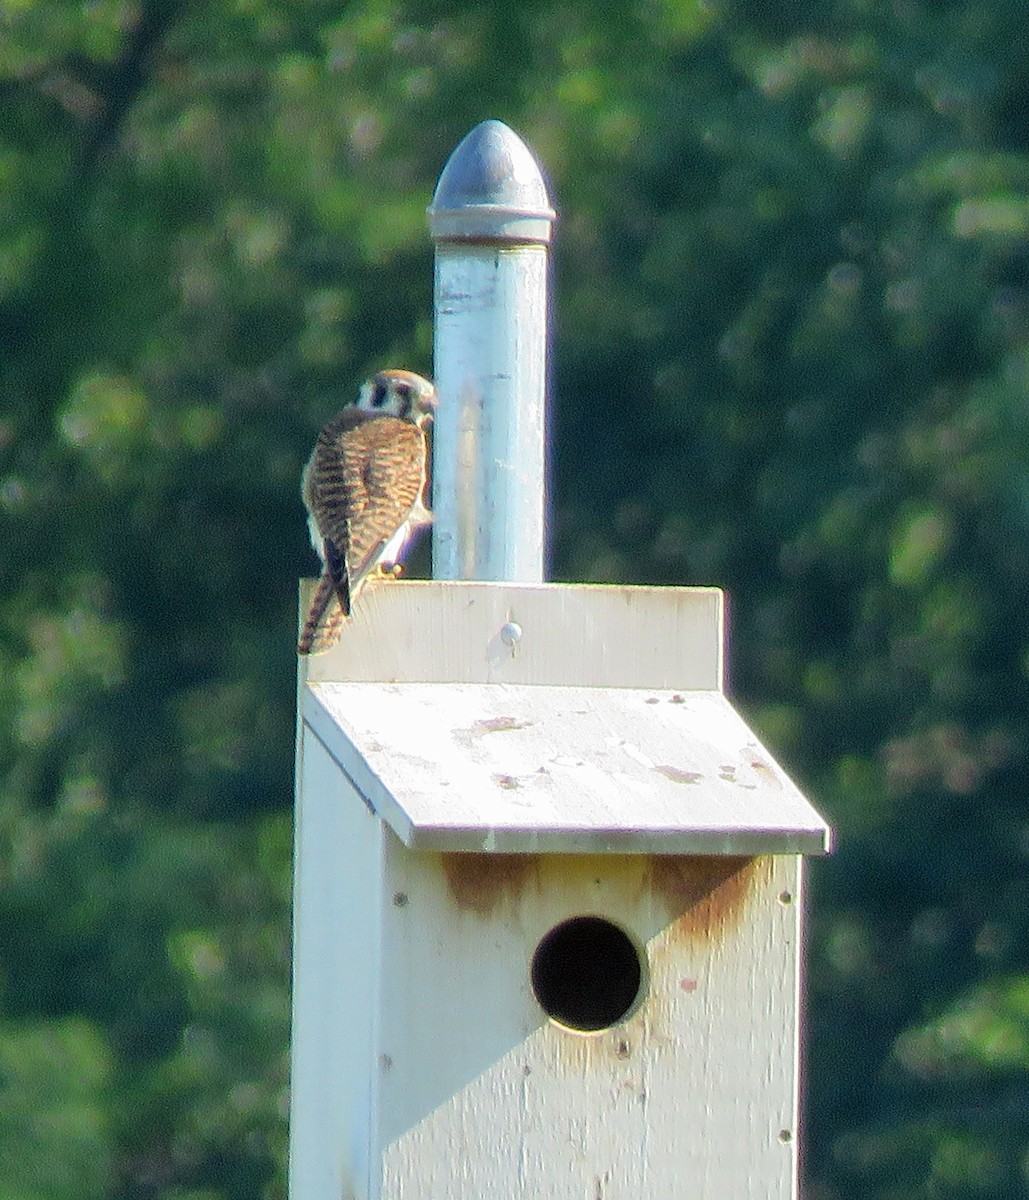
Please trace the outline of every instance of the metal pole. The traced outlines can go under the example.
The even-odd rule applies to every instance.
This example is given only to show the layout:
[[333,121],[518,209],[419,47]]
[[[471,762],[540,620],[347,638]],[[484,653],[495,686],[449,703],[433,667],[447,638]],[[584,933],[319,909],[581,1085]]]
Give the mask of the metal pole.
[[474,128],[454,150],[440,177],[427,217],[435,247],[435,381],[440,400],[434,431],[433,502],[433,578],[537,583],[544,578],[545,416],[549,242],[555,217],[538,164],[523,141],[503,123],[488,119]]

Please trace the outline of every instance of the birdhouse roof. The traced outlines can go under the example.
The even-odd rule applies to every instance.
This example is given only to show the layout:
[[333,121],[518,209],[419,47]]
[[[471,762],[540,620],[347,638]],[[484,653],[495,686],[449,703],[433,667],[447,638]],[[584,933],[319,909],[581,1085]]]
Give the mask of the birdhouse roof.
[[718,589],[450,582],[372,581],[334,651],[301,662],[300,715],[359,793],[409,847],[438,850],[517,852],[608,852],[738,854],[824,852],[830,830],[723,695],[724,599]]
[[369,683],[327,682],[308,686],[303,716],[362,797],[411,848],[453,851],[700,854],[819,853],[827,849],[828,828],[722,694],[712,690],[683,691],[513,684]]

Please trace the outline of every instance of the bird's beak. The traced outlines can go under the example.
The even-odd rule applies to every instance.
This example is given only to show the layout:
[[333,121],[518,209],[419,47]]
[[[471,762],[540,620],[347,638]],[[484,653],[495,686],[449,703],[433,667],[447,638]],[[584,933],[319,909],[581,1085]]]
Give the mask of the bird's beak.
[[438,407],[438,397],[434,388],[430,391],[422,394],[418,397],[417,406],[420,412],[430,419],[434,416],[435,412]]

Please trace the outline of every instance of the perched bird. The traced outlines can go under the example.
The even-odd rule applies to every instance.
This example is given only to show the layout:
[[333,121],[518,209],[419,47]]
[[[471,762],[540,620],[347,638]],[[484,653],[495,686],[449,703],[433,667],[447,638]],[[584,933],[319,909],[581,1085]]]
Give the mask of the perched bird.
[[436,407],[436,392],[431,382],[409,371],[391,369],[381,371],[361,387],[357,400],[324,425],[303,475],[302,489],[312,541],[323,562],[323,570],[297,647],[300,654],[318,653],[330,648],[338,639],[360,588],[372,572],[396,565],[413,531],[433,520],[424,502],[427,456],[425,427]]

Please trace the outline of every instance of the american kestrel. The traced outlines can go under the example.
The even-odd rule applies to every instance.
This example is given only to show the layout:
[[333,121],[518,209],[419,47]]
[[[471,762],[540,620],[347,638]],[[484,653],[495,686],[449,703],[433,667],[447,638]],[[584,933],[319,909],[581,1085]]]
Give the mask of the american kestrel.
[[431,382],[409,371],[391,369],[381,371],[361,387],[357,400],[324,425],[302,477],[302,489],[312,541],[323,562],[323,570],[298,645],[299,654],[319,653],[335,644],[362,584],[376,568],[395,565],[414,530],[433,520],[424,503],[427,457],[425,426],[436,408],[436,392]]

